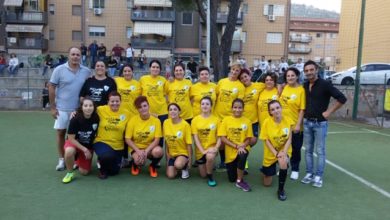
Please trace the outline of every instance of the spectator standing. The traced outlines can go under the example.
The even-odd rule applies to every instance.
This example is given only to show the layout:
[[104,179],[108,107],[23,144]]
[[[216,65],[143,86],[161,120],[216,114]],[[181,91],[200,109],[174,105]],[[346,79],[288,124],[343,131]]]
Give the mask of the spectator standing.
[[44,65],[43,69],[42,76],[45,76],[49,68],[51,68],[53,65],[53,60],[50,55],[51,54],[47,54],[44,61]]
[[114,77],[115,75],[115,74],[118,64],[117,60],[115,59],[113,55],[111,55],[109,60],[107,64],[109,72],[108,72],[110,77]]
[[19,63],[19,61],[17,57],[16,58],[16,54],[12,53],[10,57],[10,59],[8,65],[8,69],[9,73],[12,77],[16,75],[18,69]]
[[141,49],[140,53],[138,57],[138,61],[140,69],[144,70],[144,66],[147,62],[147,58],[144,52],[144,49]]
[[88,48],[89,53],[91,61],[90,59],[91,64],[90,62],[90,68],[93,69],[94,69],[96,61],[97,61],[98,49],[99,47],[96,40],[94,40],[93,43],[90,44]]
[[299,70],[300,74],[299,81],[300,84],[303,84],[304,78],[303,70],[304,64],[302,61],[302,58],[298,58],[298,62],[295,65],[295,67]]
[[165,76],[167,80],[171,77],[172,68],[171,66],[171,62],[168,60],[167,59],[165,66]]
[[107,50],[105,44],[104,46],[104,42],[103,44],[102,42],[98,48],[98,54],[99,60],[105,62],[106,60],[106,52]]
[[187,67],[191,72],[193,80],[194,78],[198,78],[197,75],[197,71],[198,63],[194,61],[193,57],[190,57],[190,61],[187,63]]
[[128,47],[126,49],[126,58],[127,64],[132,65],[133,65],[134,50],[133,49],[131,43],[128,43]]
[[269,68],[268,63],[265,59],[265,56],[262,56],[261,59],[260,63],[258,64],[260,64],[260,68],[262,71],[262,73],[266,73],[267,72]]
[[319,78],[324,79],[324,76],[325,72],[324,72],[326,68],[326,63],[325,63],[323,58],[321,58],[318,64],[318,74]]
[[113,48],[112,49],[112,50],[114,57],[118,62],[119,64],[122,59],[122,54],[125,50],[124,48],[120,46],[118,42],[117,42]]
[[42,91],[42,109],[43,111],[46,110],[46,107],[49,102],[49,96],[48,81],[45,81],[43,90]]
[[4,70],[6,67],[6,60],[3,54],[1,54],[0,57],[0,74],[2,75]]
[[79,49],[80,49],[81,53],[81,55],[82,65],[87,66],[87,58],[88,48],[84,45],[86,44],[82,43]]
[[174,61],[174,65],[181,63],[183,63],[183,61],[181,55],[178,55],[177,59]]

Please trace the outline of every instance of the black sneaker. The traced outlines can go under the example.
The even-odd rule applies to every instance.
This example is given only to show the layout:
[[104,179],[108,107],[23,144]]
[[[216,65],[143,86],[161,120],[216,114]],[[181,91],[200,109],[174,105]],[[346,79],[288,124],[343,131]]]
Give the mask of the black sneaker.
[[279,189],[277,192],[278,199],[281,201],[285,201],[287,198],[287,197],[284,190],[280,191]]
[[98,177],[98,178],[103,180],[106,179],[107,179],[108,175],[107,177],[107,173],[106,175],[103,171],[99,170]]
[[244,175],[248,175],[249,173],[247,169],[244,170]]

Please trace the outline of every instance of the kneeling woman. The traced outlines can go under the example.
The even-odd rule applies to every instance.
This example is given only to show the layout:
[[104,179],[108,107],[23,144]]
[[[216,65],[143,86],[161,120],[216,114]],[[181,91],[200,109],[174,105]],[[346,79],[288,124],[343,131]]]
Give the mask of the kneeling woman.
[[170,103],[168,106],[168,113],[170,118],[164,121],[163,128],[164,137],[166,145],[167,168],[166,173],[167,177],[171,179],[176,177],[178,170],[181,170],[181,177],[184,179],[189,178],[189,173],[188,168],[191,163],[192,153],[192,145],[191,128],[189,124],[184,120],[180,116],[181,110],[179,106],[175,103]]
[[[98,115],[96,113],[96,109],[93,101],[89,98],[84,98],[79,109],[77,111],[76,115],[70,121],[67,139],[64,146],[65,150],[65,162],[67,170],[67,174],[62,181],[64,183],[68,183],[72,181],[74,177],[73,168],[74,162],[78,165],[80,174],[85,175],[89,174],[91,167],[92,156],[93,156],[92,144],[95,137],[99,121]],[[77,159],[75,162],[74,160],[77,155]]]
[[140,166],[144,165],[147,159],[151,159],[151,163],[149,166],[150,177],[157,177],[158,175],[156,168],[163,155],[163,151],[161,146],[159,146],[159,141],[162,136],[161,125],[160,120],[150,114],[149,109],[149,104],[147,98],[144,96],[140,96],[135,99],[134,104],[138,110],[139,114],[132,117],[126,127],[125,140],[129,147],[129,152],[132,156],[133,160],[131,171],[132,175],[138,175],[140,170]]
[[267,118],[262,125],[260,135],[260,139],[264,141],[264,152],[263,165],[261,169],[264,175],[263,178],[263,182],[264,186],[270,186],[272,183],[272,176],[276,174],[276,163],[278,163],[280,168],[279,173],[279,185],[278,189],[277,194],[279,200],[283,201],[287,199],[284,189],[287,174],[288,162],[291,155],[291,148],[292,130],[294,123],[290,118],[282,116],[282,107],[278,100],[273,100],[268,103],[268,109],[269,113],[272,118]]
[[196,156],[196,162],[199,166],[199,171],[202,178],[208,177],[208,185],[212,187],[217,184],[213,177],[213,173],[214,161],[219,149],[221,142],[217,135],[217,131],[219,122],[219,118],[211,114],[212,104],[212,99],[207,96],[201,99],[200,102],[201,114],[195,117],[192,121],[191,128],[194,139],[196,146],[195,150]]
[[218,130],[218,136],[220,136],[222,141],[225,145],[225,160],[227,171],[228,177],[230,182],[236,182],[236,186],[246,192],[250,191],[251,189],[248,183],[245,182],[243,178],[244,173],[245,165],[250,149],[250,141],[253,136],[252,125],[250,120],[242,116],[244,107],[244,103],[242,99],[236,98],[232,104],[232,108],[233,116],[228,116],[224,118]]
[[107,175],[115,175],[119,173],[120,168],[123,154],[124,144],[124,134],[127,123],[130,117],[130,113],[126,109],[121,107],[121,97],[119,93],[114,91],[109,94],[108,99],[108,105],[101,106],[96,109],[100,119],[100,122],[98,128],[97,136],[94,142],[93,147],[98,158],[99,163],[101,167],[99,177],[103,179],[107,178]]

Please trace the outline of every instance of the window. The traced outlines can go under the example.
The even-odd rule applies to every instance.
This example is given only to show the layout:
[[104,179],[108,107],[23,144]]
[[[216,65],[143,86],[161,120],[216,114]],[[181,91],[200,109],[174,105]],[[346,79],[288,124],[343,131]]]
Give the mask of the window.
[[49,4],[49,13],[52,15],[56,14],[55,13],[55,5],[53,4]]
[[322,48],[322,44],[317,44],[316,43],[315,48],[318,49]]
[[89,26],[89,36],[92,37],[105,37],[105,27],[97,26]]
[[319,38],[323,37],[322,36],[322,34],[320,33],[316,33],[316,37]]
[[247,36],[247,32],[241,32],[241,39],[243,43],[246,43]]
[[193,19],[192,12],[182,12],[182,25],[193,25]]
[[266,4],[265,6],[264,4],[263,13],[265,15],[271,15],[280,16],[284,16],[284,5],[270,5]]
[[268,34],[267,32],[266,43],[273,44],[281,44],[282,42],[282,33],[275,33],[269,32]]
[[72,5],[72,15],[75,16],[81,16],[81,5]]
[[376,72],[377,71],[384,70],[390,70],[390,65],[382,64],[377,64],[375,67]]
[[274,5],[268,5],[268,15],[274,15]]
[[133,8],[133,0],[127,0],[127,9],[130,10]]
[[93,8],[105,8],[105,0],[93,0]]
[[72,41],[81,41],[82,39],[82,32],[80,31],[72,31]]
[[126,35],[127,39],[130,39],[132,36],[132,27],[127,27],[126,30]]
[[53,30],[49,30],[49,40],[55,40],[55,31]]

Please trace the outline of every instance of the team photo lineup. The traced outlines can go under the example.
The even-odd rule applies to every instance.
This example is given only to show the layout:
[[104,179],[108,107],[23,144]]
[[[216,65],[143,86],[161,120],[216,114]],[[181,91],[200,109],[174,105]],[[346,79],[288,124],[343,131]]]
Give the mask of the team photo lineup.
[[[253,82],[252,72],[237,62],[231,63],[229,75],[215,83],[211,82],[211,72],[209,68],[201,66],[196,68],[199,81],[195,83],[185,78],[186,66],[180,62],[174,64],[171,76],[167,77],[162,76],[162,66],[159,60],[148,61],[149,72],[141,77],[138,81],[133,78],[133,66],[129,63],[122,65],[118,77],[110,77],[105,61],[97,61],[94,67],[94,72],[81,64],[81,50],[73,46],[69,51],[67,62],[55,68],[49,82],[49,98],[51,113],[53,117],[59,158],[56,170],[60,171],[67,170],[61,182],[69,183],[83,175],[88,175],[96,165],[98,172],[98,178],[103,179],[119,174],[121,169],[129,169],[129,175],[137,176],[143,170],[148,170],[150,177],[154,178],[163,175],[164,170],[167,178],[174,179],[179,176],[183,179],[188,179],[192,172],[198,172],[208,186],[217,187],[217,181],[233,182],[237,188],[247,192],[252,190],[250,184],[244,180],[249,165],[247,159],[252,147],[260,147],[256,143],[263,142],[263,158],[258,158],[262,163],[260,170],[263,186],[271,186],[274,175],[278,182],[277,198],[282,201],[287,199],[285,184],[287,178],[319,188],[325,183],[323,179],[326,157],[326,141],[329,116],[347,102],[346,97],[329,82],[319,77],[319,68],[316,62],[309,60],[302,64],[302,68],[283,66],[278,72],[264,71],[259,82]],[[225,171],[228,179],[215,179],[213,173],[216,169]],[[305,150],[302,154],[306,165],[305,170],[299,170],[301,159],[301,149],[304,144]],[[95,153],[97,158],[95,166],[92,159]],[[331,97],[336,100],[331,103]]]

